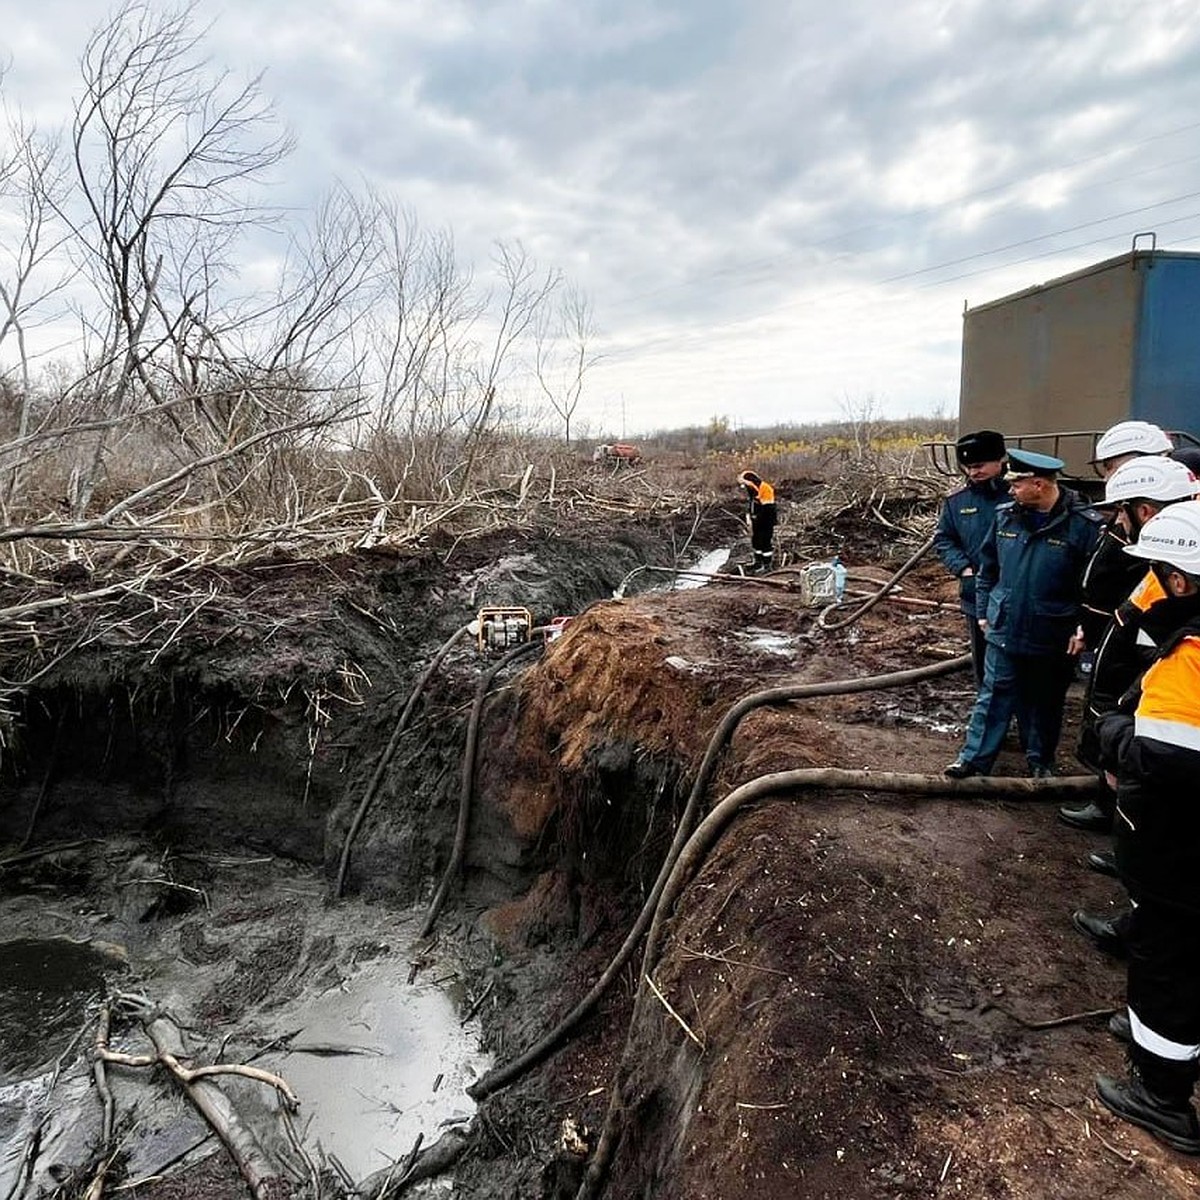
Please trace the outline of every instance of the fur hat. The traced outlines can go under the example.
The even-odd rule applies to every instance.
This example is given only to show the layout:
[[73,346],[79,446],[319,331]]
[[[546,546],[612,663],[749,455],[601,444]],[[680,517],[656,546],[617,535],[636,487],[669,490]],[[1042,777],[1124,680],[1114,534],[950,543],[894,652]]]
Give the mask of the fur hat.
[[955,444],[955,453],[959,465],[964,467],[1001,461],[1006,457],[1006,448],[1003,434],[992,430],[982,430],[961,436]]

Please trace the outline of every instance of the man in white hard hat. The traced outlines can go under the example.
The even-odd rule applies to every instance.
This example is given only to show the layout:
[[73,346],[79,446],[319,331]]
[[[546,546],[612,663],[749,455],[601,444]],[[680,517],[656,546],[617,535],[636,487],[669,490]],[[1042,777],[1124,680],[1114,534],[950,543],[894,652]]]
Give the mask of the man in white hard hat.
[[[1125,603],[1146,573],[1141,561],[1124,553],[1123,548],[1136,540],[1142,525],[1169,504],[1196,497],[1196,479],[1186,465],[1164,456],[1130,456],[1107,477],[1104,506],[1113,513],[1104,528],[1101,543],[1084,572],[1082,621],[1070,643],[1073,654],[1085,649],[1098,652],[1121,604]],[[1141,667],[1136,667],[1127,676],[1121,668],[1106,673],[1114,678],[1097,688],[1094,663],[1085,706],[1077,759],[1093,770],[1098,762],[1093,723],[1102,712],[1108,710],[1133,681]],[[1109,796],[1104,795],[1081,807],[1061,807],[1059,818],[1073,827],[1099,832],[1111,830],[1113,805]],[[1126,663],[1126,659],[1115,660],[1110,648],[1108,663]]]
[[[1084,572],[1080,621],[1070,641],[1069,650],[1073,656],[1091,655],[1096,651],[1118,605],[1126,599],[1143,574],[1138,563],[1122,553],[1131,540],[1127,523],[1117,511],[1105,524],[1095,551]],[[1097,438],[1092,465],[1103,478],[1108,479],[1118,470],[1132,463],[1161,457],[1173,451],[1172,441],[1160,427],[1144,420],[1131,420],[1117,423]],[[1064,807],[1059,810],[1060,819],[1074,827],[1096,832],[1108,832],[1111,828],[1111,806],[1102,796],[1100,803],[1090,802],[1078,807]]]
[[1200,773],[1200,500],[1176,503],[1148,521],[1127,554],[1150,564],[1171,617],[1171,631],[1135,690],[1116,711],[1101,717],[1098,730],[1105,767],[1115,776],[1117,791],[1117,862],[1136,904],[1129,922],[1127,1000],[1131,1040],[1128,1078],[1097,1077],[1099,1099],[1113,1112],[1183,1153],[1200,1154],[1200,1124],[1191,1100],[1200,1058],[1200,805],[1195,800]]
[[1175,449],[1171,439],[1158,425],[1141,420],[1127,420],[1119,423],[1107,430],[1097,438],[1092,464],[1104,479],[1124,462],[1139,456],[1169,454]]
[[[1104,714],[1117,711],[1121,698],[1154,659],[1160,644],[1173,632],[1174,608],[1164,602],[1167,597],[1156,575],[1149,571],[1118,609],[1099,647],[1085,699],[1077,758],[1086,766],[1103,774],[1097,728]],[[1194,500],[1200,492],[1200,483],[1183,463],[1161,458],[1145,458],[1123,464],[1106,482],[1106,503],[1117,507],[1135,542],[1145,524],[1170,506]],[[1078,910],[1072,914],[1072,924],[1103,952],[1124,958],[1129,910],[1101,915]],[[1088,866],[1102,874],[1117,875],[1115,860],[1111,852],[1094,852],[1087,857]],[[1106,785],[1097,808],[1111,819],[1116,797]],[[1074,825],[1081,810],[1060,810],[1060,815]],[[1126,554],[1141,572],[1145,561]]]

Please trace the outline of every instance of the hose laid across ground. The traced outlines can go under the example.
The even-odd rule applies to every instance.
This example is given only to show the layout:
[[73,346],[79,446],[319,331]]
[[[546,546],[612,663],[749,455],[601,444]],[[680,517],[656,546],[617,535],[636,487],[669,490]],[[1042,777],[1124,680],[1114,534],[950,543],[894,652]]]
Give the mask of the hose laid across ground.
[[671,843],[653,887],[624,943],[589,992],[541,1039],[511,1062],[493,1069],[466,1090],[478,1102],[511,1083],[544,1060],[559,1047],[594,1008],[627,963],[649,925],[669,875],[692,830],[701,801],[716,770],[718,758],[744,716],[760,707],[814,697],[840,695],[898,687],[952,673],[971,665],[969,654],[929,666],[857,679],[787,685],[767,689],[744,696],[727,710],[711,737]]
[[342,848],[334,889],[334,899],[342,897],[349,861],[351,848],[397,748],[402,733],[407,726],[417,702],[429,680],[452,648],[470,629],[470,625],[464,625],[457,630],[444,642],[417,681],[393,729],[389,742],[382,753],[349,827]]
[[621,1118],[627,1107],[622,1090],[632,1064],[634,1035],[648,989],[643,985],[654,970],[666,920],[680,895],[739,809],[759,799],[801,789],[862,790],[911,795],[953,795],[979,797],[1084,794],[1095,793],[1099,784],[1094,776],[1029,779],[980,777],[954,780],[939,776],[831,768],[816,768],[775,773],[759,777],[735,789],[710,811],[678,853],[654,906],[625,1046],[616,1074],[604,1127],[575,1200],[594,1200],[602,1187],[621,1136]]
[[483,707],[492,682],[503,669],[520,658],[544,647],[544,642],[537,636],[547,631],[544,626],[531,630],[531,640],[518,645],[503,656],[482,676],[478,685],[467,728],[466,743],[462,759],[460,800],[454,841],[450,857],[419,933],[419,937],[424,938],[431,932],[452,885],[459,873],[465,852],[473,787],[479,729]]
[[878,592],[838,621],[828,621],[827,616],[837,605],[830,605],[819,614],[818,625],[828,631],[835,631],[849,626],[857,621],[869,611],[887,597],[898,581],[911,570],[922,557],[933,547],[935,538],[931,536],[922,544],[882,587]]

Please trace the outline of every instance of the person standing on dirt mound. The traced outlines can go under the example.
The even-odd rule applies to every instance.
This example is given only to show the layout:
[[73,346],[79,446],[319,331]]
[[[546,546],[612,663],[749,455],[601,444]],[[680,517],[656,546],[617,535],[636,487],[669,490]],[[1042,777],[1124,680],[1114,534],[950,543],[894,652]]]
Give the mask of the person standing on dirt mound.
[[1062,725],[1064,702],[1074,667],[1067,645],[1079,619],[1081,577],[1099,536],[1099,518],[1076,494],[1059,486],[1057,477],[1064,464],[1060,458],[1013,448],[1009,453],[1009,482],[1013,499],[997,506],[995,519],[981,550],[981,564],[976,579],[976,616],[987,642],[983,682],[970,718],[965,743],[957,759],[944,769],[951,779],[989,774],[1004,740],[1012,715],[1016,715],[1021,744],[1033,778],[1051,776]]
[[1147,456],[1170,455],[1175,449],[1170,438],[1158,425],[1140,420],[1129,420],[1117,423],[1097,438],[1094,455],[1090,463],[1105,481],[1119,466],[1138,457]]
[[777,515],[775,493],[771,484],[765,481],[756,473],[750,470],[743,470],[738,477],[738,483],[748,498],[747,524],[750,532],[754,559],[752,568],[754,572],[769,571],[773,565],[773,538]]
[[[1098,647],[1118,605],[1126,599],[1143,574],[1138,563],[1122,553],[1131,540],[1127,518],[1119,508],[1113,519],[1106,522],[1099,542],[1084,574],[1081,618],[1072,641],[1072,653],[1078,654]],[[1168,461],[1163,457],[1174,449],[1170,438],[1156,425],[1142,421],[1126,421],[1114,426],[1099,437],[1092,463],[1107,482],[1119,471],[1138,462]]]
[[[1128,505],[1118,508],[1104,526],[1100,541],[1084,573],[1081,618],[1069,647],[1073,655],[1096,653],[1119,605],[1125,601],[1145,573],[1138,562],[1122,552],[1137,534],[1130,529]],[[1107,482],[1133,464],[1160,461],[1174,449],[1170,438],[1158,425],[1133,419],[1116,424],[1097,438],[1092,465]],[[1077,807],[1060,808],[1060,820],[1073,827],[1096,832],[1107,832],[1111,829],[1114,801],[1103,791],[1098,799]],[[1095,769],[1094,720],[1089,720],[1087,703],[1077,758],[1091,769]],[[1094,684],[1089,680],[1089,696]]]
[[[1087,688],[1076,758],[1089,770],[1098,771],[1099,753],[1095,730],[1098,717],[1114,708],[1117,701],[1146,665],[1139,647],[1155,648],[1140,619],[1147,606],[1162,596],[1140,560],[1124,553],[1124,548],[1136,541],[1144,524],[1168,505],[1197,498],[1198,480],[1185,464],[1159,455],[1128,459],[1107,478],[1103,506],[1113,512],[1105,525],[1100,544],[1085,571],[1083,583],[1084,624],[1073,639],[1073,651],[1082,650],[1082,637],[1095,654]],[[1111,830],[1115,799],[1108,790],[1084,806],[1060,808],[1059,819],[1075,828],[1104,833]],[[1101,562],[1112,557],[1114,546],[1123,563]],[[1102,873],[1108,873],[1102,859],[1091,864]],[[1102,625],[1091,618],[1098,614],[1105,617]]]
[[954,445],[957,462],[966,477],[966,485],[946,497],[940,513],[934,539],[934,549],[942,563],[959,581],[960,606],[966,622],[977,687],[982,684],[986,644],[983,630],[977,622],[975,612],[975,577],[980,566],[982,545],[989,533],[997,505],[1008,498],[1009,488],[1004,479],[1006,451],[1003,435],[993,430],[983,430],[961,436]]
[[1191,1098],[1200,1067],[1200,804],[1195,803],[1196,781],[1200,776],[1200,501],[1179,502],[1147,522],[1137,543],[1124,552],[1149,564],[1163,591],[1173,630],[1119,710],[1102,717],[1097,728],[1104,765],[1114,777],[1117,795],[1117,863],[1136,903],[1128,923],[1127,1005],[1130,1036],[1128,1079],[1098,1076],[1097,1095],[1110,1110],[1181,1152],[1200,1155],[1200,1126]]
[[[1085,698],[1080,741],[1076,755],[1082,764],[1100,774],[1104,790],[1095,810],[1110,820],[1117,801],[1102,767],[1098,725],[1104,715],[1118,710],[1122,698],[1152,663],[1160,647],[1174,631],[1175,611],[1155,573],[1145,571],[1145,562],[1132,554],[1124,555],[1144,573],[1137,586],[1118,608],[1099,646]],[[1194,501],[1200,493],[1200,483],[1189,469],[1180,462],[1162,458],[1147,458],[1123,464],[1107,481],[1105,500],[1121,507],[1132,544],[1148,522],[1172,505]],[[1127,933],[1131,910],[1128,906],[1116,914],[1093,914],[1081,909],[1072,912],[1071,923],[1103,952],[1121,958],[1127,957]],[[1092,852],[1086,860],[1089,867],[1103,875],[1119,875],[1112,852]],[[1060,817],[1070,824],[1079,824],[1087,810],[1060,809]]]

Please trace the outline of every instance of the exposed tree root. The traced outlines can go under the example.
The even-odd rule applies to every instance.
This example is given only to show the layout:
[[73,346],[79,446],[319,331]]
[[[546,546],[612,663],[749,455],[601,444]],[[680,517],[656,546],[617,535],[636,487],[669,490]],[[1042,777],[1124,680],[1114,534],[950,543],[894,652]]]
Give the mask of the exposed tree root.
[[[503,656],[480,678],[468,724],[461,770],[460,802],[452,851],[444,872],[419,933],[422,939],[430,934],[452,886],[458,877],[465,852],[473,788],[479,728],[484,704],[491,685],[498,674],[513,662],[543,648],[542,640],[538,639],[518,645]],[[544,631],[536,628],[534,635]]]
[[334,890],[334,898],[340,898],[343,893],[352,844],[358,833],[395,753],[401,735],[406,728],[418,701],[428,682],[454,645],[468,632],[469,626],[462,626],[444,642],[417,681],[395,725],[391,737],[378,762],[348,829],[343,845]]

